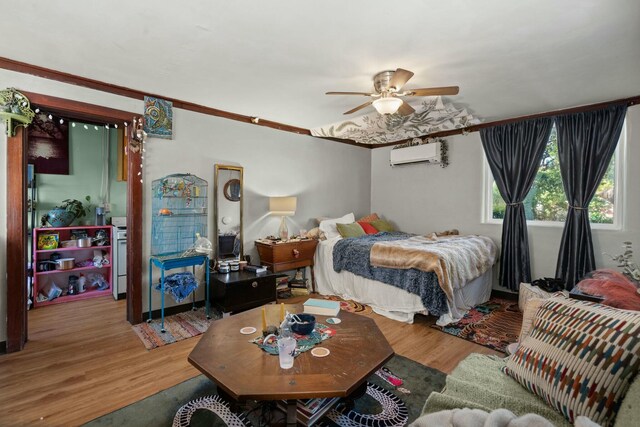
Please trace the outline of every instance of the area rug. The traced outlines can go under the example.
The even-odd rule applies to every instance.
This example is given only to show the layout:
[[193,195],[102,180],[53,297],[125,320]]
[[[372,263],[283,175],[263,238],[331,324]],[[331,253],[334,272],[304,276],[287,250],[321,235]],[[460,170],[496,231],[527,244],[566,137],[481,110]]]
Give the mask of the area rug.
[[372,310],[370,306],[357,302],[353,300],[345,300],[337,296],[329,295],[320,295],[319,298],[340,302],[340,309],[346,311],[354,313],[363,314],[368,314],[372,312]]
[[522,314],[519,310],[517,301],[493,298],[487,302],[473,307],[459,322],[450,324],[443,327],[434,324],[432,327],[454,336],[485,346],[504,353],[507,346],[517,340],[520,331],[522,320]]
[[[88,427],[113,426],[176,426],[189,425],[194,427],[203,426],[219,426],[268,425],[276,423],[283,419],[283,413],[269,411],[269,406],[250,401],[240,407],[240,411],[233,413],[227,403],[218,396],[215,384],[202,375],[189,380],[85,424]],[[396,376],[404,380],[402,386],[397,388],[373,373],[368,379],[368,393],[356,400],[353,410],[347,410],[339,404],[316,424],[330,427],[341,426],[380,425],[391,426],[408,424],[418,417],[429,394],[434,391],[441,391],[444,386],[446,375],[438,370],[425,366],[396,354],[385,366]],[[188,418],[188,424],[184,424]]]
[[132,326],[133,329],[148,350],[173,343],[202,334],[206,331],[211,323],[215,320],[221,318],[221,314],[215,310],[210,310],[210,319],[206,318],[204,306],[194,311],[188,311],[165,317],[164,325],[166,332],[161,332],[161,323],[159,318],[154,318],[151,323],[145,322]]

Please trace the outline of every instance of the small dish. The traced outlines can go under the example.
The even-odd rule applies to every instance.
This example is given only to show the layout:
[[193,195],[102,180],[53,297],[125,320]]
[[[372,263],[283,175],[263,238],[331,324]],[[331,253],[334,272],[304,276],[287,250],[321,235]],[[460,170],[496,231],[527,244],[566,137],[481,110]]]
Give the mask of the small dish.
[[243,327],[240,331],[241,334],[247,335],[255,333],[258,330],[254,327]]
[[326,348],[322,347],[316,347],[311,350],[311,354],[316,357],[325,357],[329,355],[330,354],[330,350]]
[[330,324],[337,324],[341,323],[341,319],[340,319],[336,317],[334,317],[326,319],[326,322]]

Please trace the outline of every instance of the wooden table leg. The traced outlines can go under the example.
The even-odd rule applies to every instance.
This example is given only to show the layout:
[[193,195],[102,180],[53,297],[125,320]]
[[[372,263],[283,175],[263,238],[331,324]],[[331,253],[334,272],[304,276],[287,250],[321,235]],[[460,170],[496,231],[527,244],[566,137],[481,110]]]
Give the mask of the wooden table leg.
[[297,425],[297,400],[287,400],[287,406],[286,423],[287,427],[296,427]]
[[312,285],[312,291],[313,293],[317,293],[316,286],[315,276],[314,272],[314,268],[313,264],[311,265],[310,266],[311,277]]

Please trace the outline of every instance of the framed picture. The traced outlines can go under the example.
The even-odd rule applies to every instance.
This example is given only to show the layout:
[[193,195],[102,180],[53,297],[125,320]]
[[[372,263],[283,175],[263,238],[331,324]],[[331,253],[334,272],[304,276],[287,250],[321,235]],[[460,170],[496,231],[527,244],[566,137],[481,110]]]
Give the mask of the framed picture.
[[66,120],[60,123],[60,118],[56,117],[49,118],[48,114],[40,113],[35,115],[31,125],[28,128],[28,163],[34,165],[35,173],[42,174],[52,174],[69,175],[69,142],[68,125]]
[[37,249],[40,250],[57,249],[59,244],[59,234],[55,233],[49,234],[42,234],[38,235]]
[[153,97],[145,96],[144,101],[144,130],[149,137],[154,137],[166,139],[172,139],[172,102]]

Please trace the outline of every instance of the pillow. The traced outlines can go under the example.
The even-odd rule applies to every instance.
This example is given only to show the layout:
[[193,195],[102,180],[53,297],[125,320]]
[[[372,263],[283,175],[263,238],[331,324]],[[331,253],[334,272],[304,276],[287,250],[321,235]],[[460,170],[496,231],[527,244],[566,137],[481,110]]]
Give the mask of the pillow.
[[604,426],[611,425],[625,395],[640,366],[640,313],[616,309],[594,303],[555,296],[545,301],[536,314],[530,335],[521,342],[517,351],[511,356],[503,369],[506,373],[561,413],[572,423],[577,416],[585,416]]
[[315,218],[316,221],[318,225],[322,222],[322,221],[331,219],[332,218],[321,216],[323,217],[319,217]]
[[387,221],[383,219],[379,219],[377,220],[371,221],[370,224],[379,232],[391,232],[396,231],[395,227]]
[[337,223],[336,226],[338,231],[343,238],[353,237],[357,237],[362,236],[367,234],[365,232],[358,222],[353,223],[347,224]]
[[357,222],[362,228],[367,235],[375,234],[379,231],[368,222],[362,221],[357,221]]
[[519,291],[518,304],[520,311],[524,312],[526,305],[528,300],[534,298],[546,299],[551,297],[552,293],[543,290],[537,286],[533,286],[531,283],[520,283]]
[[328,219],[321,221],[319,227],[320,231],[324,233],[327,240],[328,239],[334,238],[340,236],[336,226],[337,223],[347,224],[355,222],[355,218],[353,212],[340,218]]
[[359,222],[365,222],[369,223],[373,221],[378,220],[380,219],[377,213],[372,213],[368,215],[361,218],[356,221]]
[[518,338],[518,342],[523,341],[530,333],[533,326],[533,322],[535,317],[538,310],[542,305],[546,299],[540,298],[530,298],[526,303],[523,312],[523,316],[521,329],[520,334]]

